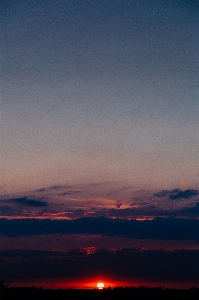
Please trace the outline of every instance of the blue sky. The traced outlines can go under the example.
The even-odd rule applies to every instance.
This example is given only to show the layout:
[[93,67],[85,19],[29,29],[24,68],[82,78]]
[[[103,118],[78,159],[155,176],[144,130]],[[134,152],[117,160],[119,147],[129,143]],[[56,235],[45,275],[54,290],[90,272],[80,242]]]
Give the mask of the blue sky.
[[190,181],[194,187],[198,180],[198,94],[198,50],[199,42],[197,33],[198,25],[198,3],[194,1],[138,1],[61,1],[57,4],[52,1],[11,2],[3,10],[3,49],[2,84],[3,88],[2,117],[2,154],[3,189],[4,193],[60,184],[106,181],[119,181],[134,182],[137,187],[150,188],[179,187],[182,181]]

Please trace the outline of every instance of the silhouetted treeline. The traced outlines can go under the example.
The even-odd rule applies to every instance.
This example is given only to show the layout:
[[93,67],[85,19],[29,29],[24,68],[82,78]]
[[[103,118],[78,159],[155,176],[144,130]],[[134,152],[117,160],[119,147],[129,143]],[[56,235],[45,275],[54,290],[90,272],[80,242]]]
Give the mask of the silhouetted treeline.
[[89,300],[93,299],[94,300],[102,299],[113,300],[122,299],[129,300],[127,299],[136,300],[161,300],[174,300],[178,299],[183,300],[194,300],[199,299],[199,288],[182,289],[175,289],[153,288],[141,287],[137,288],[133,287],[118,287],[113,289],[109,288],[101,290],[93,289],[46,289],[31,287],[33,288],[14,288],[4,289],[0,290],[0,299],[3,300],[56,300],[75,300],[73,299]]

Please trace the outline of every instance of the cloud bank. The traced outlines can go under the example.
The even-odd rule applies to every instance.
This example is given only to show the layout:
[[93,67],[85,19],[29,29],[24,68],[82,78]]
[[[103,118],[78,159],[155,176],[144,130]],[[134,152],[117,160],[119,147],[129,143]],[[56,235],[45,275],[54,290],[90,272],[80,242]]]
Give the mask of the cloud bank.
[[174,251],[152,250],[144,250],[129,248],[127,249],[119,249],[113,252],[105,249],[96,250],[93,254],[88,254],[80,249],[78,249],[66,252],[22,250],[0,251],[0,265],[1,263],[0,275],[4,278],[15,279],[58,278],[70,279],[75,278],[75,279],[84,278],[91,276],[108,276],[116,278],[142,279],[152,281],[154,280],[159,281],[199,281],[199,250],[178,250]]
[[102,217],[87,217],[71,220],[57,220],[45,219],[41,220],[37,219],[17,219],[9,220],[4,218],[0,219],[0,234],[13,237],[30,235],[51,234],[95,234],[109,236],[130,237],[140,239],[149,239],[172,240],[199,240],[199,220],[195,219],[160,218],[156,218],[152,220],[139,221],[135,220],[113,219]]

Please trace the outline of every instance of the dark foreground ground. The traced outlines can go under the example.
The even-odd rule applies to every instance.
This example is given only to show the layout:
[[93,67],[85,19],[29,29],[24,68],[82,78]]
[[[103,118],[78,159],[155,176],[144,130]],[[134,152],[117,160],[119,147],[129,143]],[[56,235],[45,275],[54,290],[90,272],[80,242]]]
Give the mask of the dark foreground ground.
[[113,300],[117,299],[124,300],[128,299],[137,300],[142,299],[157,300],[171,300],[186,299],[192,300],[199,299],[199,288],[194,288],[182,290],[176,289],[149,288],[144,287],[136,288],[131,287],[127,288],[119,288],[98,290],[94,289],[89,290],[73,289],[58,289],[24,288],[14,288],[4,289],[0,290],[0,300],[71,300],[79,299],[84,300],[91,299],[98,300],[102,299]]

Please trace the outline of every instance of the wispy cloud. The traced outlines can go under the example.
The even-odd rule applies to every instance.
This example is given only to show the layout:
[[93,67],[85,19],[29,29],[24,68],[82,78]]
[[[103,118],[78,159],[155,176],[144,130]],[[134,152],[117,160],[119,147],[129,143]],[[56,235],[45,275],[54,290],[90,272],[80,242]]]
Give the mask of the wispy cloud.
[[77,190],[73,190],[75,191],[72,190],[58,194],[61,196],[66,196],[67,195],[68,196],[69,195],[81,193],[81,191]]
[[56,189],[59,189],[63,187],[60,185],[56,185],[54,186],[49,187],[49,189],[54,189],[52,190]]

